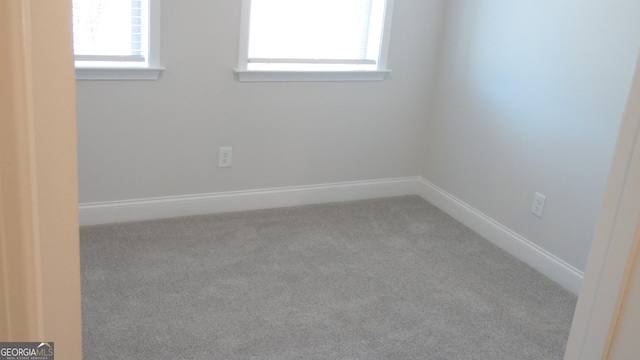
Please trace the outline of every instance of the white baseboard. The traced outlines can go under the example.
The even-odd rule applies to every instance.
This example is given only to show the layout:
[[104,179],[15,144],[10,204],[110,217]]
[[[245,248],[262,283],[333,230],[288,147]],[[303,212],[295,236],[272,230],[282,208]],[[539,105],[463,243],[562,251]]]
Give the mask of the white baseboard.
[[559,284],[576,295],[579,295],[583,280],[584,273],[525,238],[516,233],[479,211],[435,185],[422,178],[422,186],[419,195],[429,202],[476,232],[499,247]]
[[81,226],[217,213],[304,205],[333,202],[359,200],[406,195],[418,195],[450,215],[496,245],[577,295],[582,285],[583,273],[562,260],[421,177],[400,178],[350,182],[268,189],[166,197],[146,199],[89,203],[81,204],[79,208]]
[[417,194],[422,184],[422,177],[408,177],[402,178],[349,182],[255,190],[226,192],[132,200],[89,203],[80,204],[79,208],[80,226],[156,219],[206,214],[284,207],[343,201],[348,201]]

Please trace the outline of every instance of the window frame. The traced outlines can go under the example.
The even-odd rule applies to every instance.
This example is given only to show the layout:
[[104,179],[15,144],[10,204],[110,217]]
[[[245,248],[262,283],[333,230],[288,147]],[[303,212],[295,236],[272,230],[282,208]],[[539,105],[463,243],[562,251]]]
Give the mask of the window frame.
[[250,22],[251,0],[242,0],[240,39],[239,45],[238,66],[233,70],[239,82],[294,82],[305,81],[309,82],[318,81],[381,81],[385,79],[388,73],[391,73],[387,66],[387,61],[389,49],[393,14],[394,0],[386,0],[382,38],[380,46],[380,53],[376,70],[340,70],[336,71],[330,70],[248,70],[249,30]]
[[158,80],[161,76],[165,68],[160,65],[160,18],[161,14],[160,5],[161,0],[149,0],[149,17],[148,21],[149,27],[148,31],[149,37],[148,42],[149,46],[148,55],[148,65],[143,67],[127,66],[115,66],[111,67],[107,66],[75,66],[76,80]]

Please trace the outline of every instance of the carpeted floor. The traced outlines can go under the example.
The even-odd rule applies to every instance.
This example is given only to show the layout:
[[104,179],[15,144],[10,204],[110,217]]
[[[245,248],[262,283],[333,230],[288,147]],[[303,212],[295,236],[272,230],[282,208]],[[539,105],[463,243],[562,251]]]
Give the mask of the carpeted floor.
[[423,200],[412,196],[404,197],[88,227],[81,228],[84,359],[99,359],[482,359],[493,360],[562,359],[576,300],[575,296],[501,250]]

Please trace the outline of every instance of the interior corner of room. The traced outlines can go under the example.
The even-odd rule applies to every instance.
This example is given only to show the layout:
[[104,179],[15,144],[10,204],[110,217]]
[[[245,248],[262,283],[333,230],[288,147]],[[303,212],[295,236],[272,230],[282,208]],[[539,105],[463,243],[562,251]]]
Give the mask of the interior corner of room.
[[[200,2],[198,15],[174,2],[162,3],[162,65],[168,69],[162,79],[155,82],[77,82],[77,95],[81,221],[88,224],[309,203],[418,193],[492,240],[540,267],[552,264],[550,275],[577,294],[586,264],[640,39],[635,1],[621,1],[606,7],[598,2],[576,4],[544,2],[523,6],[492,1],[432,1],[424,2],[396,2],[388,62],[394,74],[381,83],[278,83],[240,84],[234,79],[231,69],[236,60],[240,10],[235,2]],[[217,168],[218,148],[233,145],[233,167]],[[543,218],[531,214],[531,204],[536,191],[547,197]],[[183,56],[196,46],[199,56]],[[209,20],[193,21],[194,16]]]
[[[640,2],[633,0],[572,2],[547,0],[518,2],[474,0],[393,1],[393,23],[382,69],[374,70],[376,81],[327,81],[241,82],[233,72],[240,60],[244,0],[176,2],[132,0],[126,14],[133,21],[152,4],[153,52],[125,56],[136,66],[115,69],[85,67],[74,83],[73,1],[0,1],[0,78],[0,114],[0,172],[0,340],[54,340],[59,357],[82,359],[82,321],[81,304],[91,293],[80,287],[106,277],[99,267],[91,280],[80,275],[78,224],[109,245],[114,233],[101,237],[101,230],[147,226],[133,221],[209,214],[223,224],[238,211],[259,209],[296,215],[297,208],[349,223],[334,209],[351,209],[351,215],[368,211],[367,236],[376,231],[377,220],[387,220],[408,237],[380,236],[373,258],[386,255],[433,270],[401,245],[421,245],[420,254],[433,255],[422,237],[427,227],[409,222],[415,214],[398,204],[430,213],[465,236],[437,238],[458,240],[456,251],[469,255],[475,265],[486,262],[497,279],[509,278],[501,262],[511,264],[560,297],[565,316],[579,297],[565,355],[565,360],[626,359],[637,356],[638,255],[640,199],[640,74],[634,74],[640,43]],[[535,308],[567,332],[569,317],[550,319],[542,294],[527,292],[528,283],[514,276],[508,279],[530,305],[512,304],[510,317],[518,317],[518,310]],[[203,253],[193,254],[169,237],[163,242],[187,257],[188,270],[198,265],[193,258],[215,267]],[[411,303],[380,301],[375,293],[367,306],[390,306],[412,321]],[[371,328],[396,340],[414,337],[400,322],[392,335],[376,322]],[[135,286],[125,310],[136,308],[138,317],[149,314]],[[488,353],[519,344],[485,342],[481,333],[476,344]],[[440,299],[478,300],[461,286]],[[551,339],[559,355],[565,342],[541,325],[536,331]],[[454,276],[463,257],[439,263]],[[544,353],[536,337],[515,326],[534,348]],[[441,316],[415,295],[423,315]],[[107,311],[104,318],[129,320],[126,312]],[[160,255],[156,251],[145,258],[153,270]],[[358,67],[372,60],[337,59]],[[509,331],[499,327],[488,335],[495,340]],[[137,329],[135,324],[125,331],[115,331],[121,340]],[[114,266],[96,244],[96,258]],[[230,290],[230,307],[244,304]],[[237,337],[223,338],[232,354]],[[137,244],[125,236],[121,252]],[[265,232],[276,237],[284,227],[274,226]],[[296,229],[318,229],[311,220]],[[431,328],[412,323],[422,336]],[[488,302],[500,316],[502,302]],[[144,345],[170,344],[157,337]],[[238,313],[222,313],[235,325]],[[105,346],[115,352],[122,351],[105,338]],[[120,290],[96,292],[117,298]],[[396,206],[394,216],[386,219],[388,206]],[[346,247],[346,252],[359,253],[364,248]],[[137,339],[130,338],[133,351],[139,351]],[[438,324],[457,323],[455,315]],[[390,284],[398,278],[391,265]],[[483,301],[475,301],[481,318]],[[191,330],[176,327],[181,337]],[[129,43],[142,41],[126,34]],[[484,239],[512,255],[508,257]],[[249,239],[255,233],[238,231]],[[130,265],[131,273],[145,277]],[[280,249],[291,250],[285,240]],[[164,280],[160,270],[154,279]]]
[[610,171],[640,43],[640,2],[632,0],[609,2],[530,1],[525,3],[484,0],[395,1],[388,63],[393,72],[381,82],[239,83],[231,70],[237,62],[241,10],[236,1],[197,1],[189,8],[178,2],[162,2],[161,64],[166,70],[160,80],[151,82],[77,81],[80,224],[90,225],[416,194],[576,295],[580,293]]

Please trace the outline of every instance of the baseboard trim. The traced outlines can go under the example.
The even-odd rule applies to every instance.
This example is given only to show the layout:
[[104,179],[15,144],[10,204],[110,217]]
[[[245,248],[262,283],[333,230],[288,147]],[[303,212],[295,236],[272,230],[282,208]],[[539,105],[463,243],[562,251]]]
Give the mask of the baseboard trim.
[[421,189],[418,194],[426,200],[512,255],[559,284],[576,295],[578,295],[582,286],[584,273],[525,238],[469,205],[430,182],[421,178]]
[[417,194],[496,245],[561,285],[578,296],[582,285],[584,274],[577,269],[442,189],[421,177],[406,177],[401,178],[348,182],[254,190],[166,197],[133,200],[85,203],[79,206],[80,222],[82,226],[156,219],[185,216],[305,205],[344,201],[360,200]]
[[156,219],[206,214],[284,207],[343,201],[347,201],[417,194],[422,184],[422,177],[406,177],[400,178],[323,184],[317,185],[288,187],[254,190],[165,197],[132,200],[84,203],[79,206],[80,225],[82,226]]

